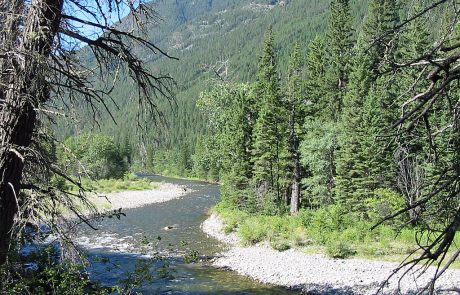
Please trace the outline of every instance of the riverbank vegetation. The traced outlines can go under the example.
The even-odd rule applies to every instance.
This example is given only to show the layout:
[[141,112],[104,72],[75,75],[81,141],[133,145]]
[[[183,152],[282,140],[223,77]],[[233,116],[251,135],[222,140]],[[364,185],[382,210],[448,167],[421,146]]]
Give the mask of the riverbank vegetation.
[[53,183],[62,190],[68,190],[73,193],[78,192],[82,187],[89,191],[107,193],[134,190],[143,190],[152,189],[157,186],[147,179],[137,177],[134,173],[129,171],[132,167],[132,151],[130,143],[126,140],[122,142],[117,142],[111,136],[94,133],[87,133],[77,136],[69,137],[49,153],[53,153],[66,175],[71,176],[79,182],[70,181],[61,176],[54,176]]
[[[88,200],[84,184],[96,190],[116,190],[147,185],[142,182],[104,179],[122,179],[130,169],[144,168],[163,173],[219,180],[222,184],[222,201],[217,210],[228,219],[228,231],[237,229],[246,244],[267,240],[278,250],[305,244],[322,247],[332,258],[359,255],[414,254],[406,263],[452,264],[460,254],[457,235],[460,225],[460,108],[458,99],[460,92],[459,13],[456,1],[440,0],[436,2],[383,0],[356,1],[352,9],[348,0],[316,1],[272,1],[247,5],[247,1],[208,1],[193,7],[198,1],[174,1],[174,21],[166,33],[143,35],[157,29],[158,21],[148,22],[152,6],[144,1],[96,1],[94,6],[53,0],[15,1],[0,0],[0,6],[4,8],[0,38],[0,117],[2,148],[0,152],[0,281],[13,284],[0,284],[0,292],[4,293],[29,271],[18,254],[28,241],[41,242],[51,233],[58,234],[63,256],[55,260],[68,261],[78,256],[69,233],[79,223],[92,224],[84,208],[104,218]],[[174,100],[172,78],[159,69],[172,57],[149,40],[162,40],[183,57],[192,52],[186,72],[183,64],[175,63],[174,68],[184,83],[180,86],[184,100]],[[58,268],[45,265],[43,288],[59,288],[48,293],[63,291],[47,275],[69,274],[72,281],[83,279],[83,273],[58,263]],[[122,11],[130,13],[129,22],[115,26],[112,20],[122,21]],[[100,134],[93,132],[90,118],[102,123]],[[131,123],[135,117],[142,136],[134,136]],[[81,291],[82,286],[67,284],[66,292]],[[62,205],[73,213],[73,219],[62,213]],[[409,253],[408,244],[418,245],[418,251]],[[32,281],[27,291],[33,293],[36,281]],[[172,110],[165,116],[160,104]],[[75,119],[61,125],[61,118]],[[120,210],[108,216],[121,217]],[[201,60],[205,56],[213,57],[210,62]],[[48,230],[39,236],[44,224]],[[306,17],[312,10],[318,14]],[[174,128],[161,128],[169,123]],[[188,23],[188,14],[195,23]],[[298,22],[283,22],[289,18]],[[192,48],[207,48],[200,52]]]
[[[391,224],[383,225],[373,230],[370,229],[380,220],[376,215],[371,219],[365,219],[356,214],[347,212],[339,205],[332,205],[316,210],[305,208],[300,209],[298,214],[294,215],[286,214],[278,215],[251,214],[246,211],[235,208],[224,203],[220,204],[211,210],[225,221],[224,233],[236,232],[243,245],[250,246],[260,243],[266,243],[276,250],[283,251],[290,249],[296,249],[311,254],[322,254],[332,258],[360,258],[399,262],[403,260],[414,251],[414,246],[419,242],[428,243],[429,237],[417,228],[401,228],[401,220],[396,220]],[[456,262],[451,266],[458,268],[460,264]],[[456,244],[460,243],[458,235],[455,240]],[[448,254],[453,255],[454,249]]]
[[[158,188],[159,184],[153,182],[147,178],[140,178],[135,176],[132,172],[123,178],[119,179],[105,179],[95,180],[87,178],[81,178],[81,185],[86,189],[92,192],[105,193],[110,193],[126,191],[131,191],[148,190]],[[64,185],[69,191],[73,192],[77,192],[80,188],[76,185],[67,181]]]
[[[280,75],[274,29],[268,29],[259,62],[257,82],[240,84],[227,82],[217,83],[211,91],[202,92],[198,105],[207,115],[212,136],[203,138],[194,157],[202,170],[218,174],[223,183],[220,211],[227,219],[229,231],[235,227],[246,243],[269,240],[275,248],[284,249],[293,244],[309,243],[323,247],[329,255],[335,257],[388,255],[392,253],[410,256],[409,262],[452,263],[460,251],[455,236],[460,224],[458,188],[459,168],[458,92],[457,76],[438,64],[437,60],[451,67],[458,67],[458,57],[451,57],[458,40],[458,24],[448,5],[424,10],[422,3],[408,7],[406,18],[411,19],[408,23],[402,20],[401,5],[396,1],[370,1],[368,13],[361,28],[354,28],[349,1],[335,0],[331,2],[331,14],[325,34],[317,36],[304,51],[298,43],[292,46],[291,57],[284,75]],[[436,34],[430,29],[436,19]]]

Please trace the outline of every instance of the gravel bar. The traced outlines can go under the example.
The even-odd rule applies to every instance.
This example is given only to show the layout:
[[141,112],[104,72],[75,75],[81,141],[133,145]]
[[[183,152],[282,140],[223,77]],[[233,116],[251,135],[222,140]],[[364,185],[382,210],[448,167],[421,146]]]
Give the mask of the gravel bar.
[[114,193],[100,194],[97,196],[92,196],[91,199],[98,207],[104,206],[108,207],[109,205],[112,209],[125,208],[123,209],[142,207],[151,204],[165,202],[181,197],[193,191],[185,186],[168,183],[161,183],[158,188],[149,190],[131,191],[120,192]]
[[[291,289],[301,290],[308,294],[376,294],[382,283],[392,274],[398,263],[358,259],[331,259],[319,254],[308,254],[292,249],[281,252],[275,250],[265,244],[260,244],[248,247],[239,247],[239,240],[235,233],[228,235],[223,232],[224,222],[213,213],[202,225],[202,230],[207,234],[229,245],[230,249],[217,255],[212,262],[214,266],[232,270],[261,282],[285,287]],[[431,268],[421,276],[416,272],[411,272],[402,278],[398,287],[398,280],[402,276],[398,273],[383,290],[382,294],[414,294],[428,283],[435,273],[435,268]],[[460,294],[452,290],[460,287],[460,270],[452,269],[445,272],[438,280],[436,286],[436,294]]]

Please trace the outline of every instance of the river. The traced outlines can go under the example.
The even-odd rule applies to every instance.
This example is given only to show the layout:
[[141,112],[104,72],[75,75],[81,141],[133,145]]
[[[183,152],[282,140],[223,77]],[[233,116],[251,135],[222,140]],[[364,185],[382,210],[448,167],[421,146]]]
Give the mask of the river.
[[[184,185],[194,191],[180,198],[163,203],[159,203],[139,208],[123,210],[126,216],[119,219],[107,219],[97,224],[98,230],[94,231],[86,228],[79,232],[77,242],[87,251],[91,264],[88,270],[92,279],[104,285],[112,286],[116,284],[134,270],[136,263],[146,259],[145,253],[151,248],[140,242],[144,240],[151,242],[157,241],[156,237],[160,236],[161,240],[156,248],[167,260],[157,262],[156,267],[167,264],[168,276],[154,281],[144,286],[139,290],[144,294],[298,294],[295,292],[272,286],[264,285],[230,271],[211,267],[205,258],[196,263],[184,263],[183,254],[192,251],[197,251],[201,257],[213,257],[226,247],[216,240],[205,235],[200,229],[200,225],[206,218],[206,211],[217,203],[220,197],[220,189],[219,185],[202,182],[170,178],[154,175],[142,175],[158,182],[165,182]],[[166,226],[172,226],[172,229],[166,230]]]

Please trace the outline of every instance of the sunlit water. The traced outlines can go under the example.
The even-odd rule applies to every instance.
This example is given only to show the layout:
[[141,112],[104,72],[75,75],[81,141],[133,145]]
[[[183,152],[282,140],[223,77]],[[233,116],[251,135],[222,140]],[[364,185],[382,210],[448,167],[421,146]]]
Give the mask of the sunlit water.
[[[206,217],[205,212],[217,202],[220,194],[218,185],[194,181],[181,180],[157,176],[147,176],[153,180],[185,185],[194,191],[181,198],[140,208],[123,210],[127,215],[120,220],[114,219],[107,219],[99,223],[97,231],[82,228],[77,242],[87,250],[92,263],[89,269],[92,279],[100,282],[104,285],[111,286],[119,284],[120,279],[126,278],[127,273],[134,270],[136,263],[159,252],[162,256],[166,256],[170,265],[168,269],[169,275],[164,278],[157,279],[142,288],[143,294],[296,294],[294,292],[271,286],[260,284],[230,271],[214,268],[204,259],[197,263],[185,264],[183,257],[184,253],[188,253],[192,250],[197,251],[202,258],[212,257],[224,249],[223,245],[216,240],[208,237],[201,231],[200,225]],[[146,246],[141,241],[156,242],[158,236],[162,237],[157,247]],[[174,229],[164,230],[166,226],[172,226]],[[154,272],[154,276],[158,276],[158,272]]]

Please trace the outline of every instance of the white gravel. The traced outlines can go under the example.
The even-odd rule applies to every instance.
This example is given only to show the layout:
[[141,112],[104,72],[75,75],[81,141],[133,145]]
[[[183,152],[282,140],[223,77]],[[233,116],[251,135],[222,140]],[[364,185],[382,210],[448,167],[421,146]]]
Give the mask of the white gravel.
[[135,208],[144,206],[155,203],[159,203],[169,201],[183,196],[191,192],[191,189],[184,186],[168,183],[162,183],[158,188],[149,190],[133,191],[128,191],[115,193],[99,194],[99,196],[94,196],[90,199],[99,207],[103,207],[106,209],[131,208]]
[[[341,260],[328,258],[318,254],[306,254],[297,250],[289,250],[282,252],[277,251],[265,245],[259,245],[248,247],[238,246],[238,237],[233,233],[227,236],[223,231],[224,224],[218,216],[213,215],[202,224],[203,231],[209,235],[221,241],[231,245],[230,250],[220,254],[213,260],[213,266],[230,269],[239,273],[253,278],[261,282],[282,286],[292,289],[300,289],[309,294],[375,294],[382,282],[386,280],[398,265],[397,263],[356,259]],[[403,278],[399,289],[401,294],[414,294],[420,287],[424,287],[433,276],[435,269],[431,268],[419,278],[417,273],[410,273]],[[460,270],[448,270],[438,279],[436,287],[440,295],[443,289],[460,288]],[[399,275],[391,280],[389,285],[383,290],[383,294],[397,294]],[[450,294],[460,294],[451,291]],[[449,294],[448,291],[441,294]]]

